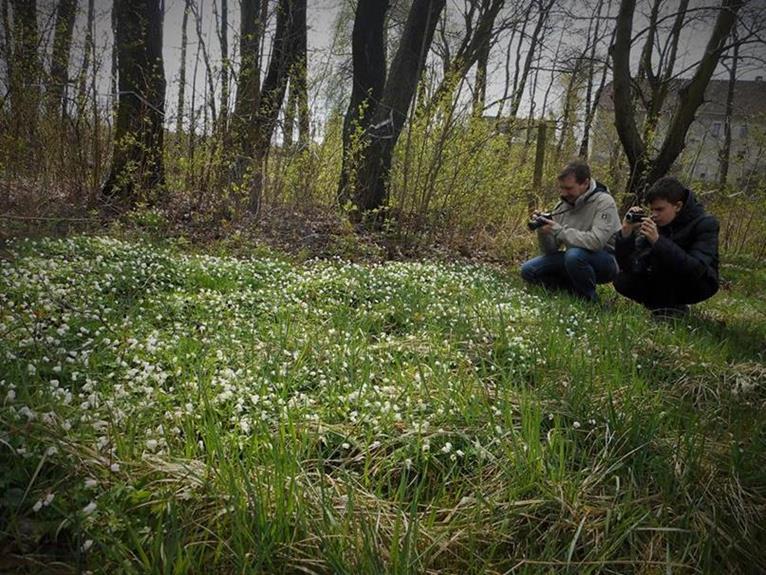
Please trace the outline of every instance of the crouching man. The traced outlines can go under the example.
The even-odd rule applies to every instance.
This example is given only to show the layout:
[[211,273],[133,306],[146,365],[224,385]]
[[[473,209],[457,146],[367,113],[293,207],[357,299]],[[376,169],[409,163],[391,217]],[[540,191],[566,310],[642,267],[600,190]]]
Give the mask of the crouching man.
[[537,229],[538,241],[542,255],[525,262],[521,268],[521,276],[527,282],[541,285],[549,289],[564,289],[576,296],[589,301],[597,301],[596,284],[612,282],[618,271],[612,248],[613,237],[620,228],[619,215],[613,198],[606,187],[592,178],[589,166],[583,161],[573,161],[566,165],[557,177],[561,200],[549,214],[535,213],[530,223],[530,229]]
[[616,234],[616,256],[621,270],[613,285],[619,293],[642,304],[658,315],[678,316],[688,312],[688,305],[706,300],[716,293],[719,287],[718,264],[718,221],[711,215],[706,213],[691,191],[687,189],[676,178],[664,177],[657,181],[649,190],[646,197],[651,213],[644,215],[640,207],[631,208],[623,221],[620,233]]

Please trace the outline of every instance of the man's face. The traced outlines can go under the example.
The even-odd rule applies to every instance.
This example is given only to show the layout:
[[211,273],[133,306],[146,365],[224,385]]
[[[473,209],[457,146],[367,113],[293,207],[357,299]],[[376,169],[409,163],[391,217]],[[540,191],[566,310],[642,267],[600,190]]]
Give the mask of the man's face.
[[587,177],[583,183],[578,183],[574,174],[569,174],[564,178],[559,180],[560,198],[570,204],[574,204],[577,198],[586,192],[590,187],[590,179]]
[[668,226],[677,216],[684,204],[680,201],[673,203],[668,202],[667,200],[658,198],[652,201],[650,205],[651,216],[658,227]]

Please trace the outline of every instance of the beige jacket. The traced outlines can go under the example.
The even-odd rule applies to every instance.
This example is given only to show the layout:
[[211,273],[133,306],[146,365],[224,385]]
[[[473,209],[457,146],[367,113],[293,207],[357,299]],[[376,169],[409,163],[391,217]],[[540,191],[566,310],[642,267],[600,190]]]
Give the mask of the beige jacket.
[[595,251],[606,249],[613,252],[614,244],[613,235],[621,229],[621,223],[614,199],[605,186],[591,179],[591,188],[576,200],[573,206],[561,200],[552,211],[554,224],[552,234],[545,234],[538,230],[538,239],[542,253],[547,254],[554,253],[562,247],[577,247]]

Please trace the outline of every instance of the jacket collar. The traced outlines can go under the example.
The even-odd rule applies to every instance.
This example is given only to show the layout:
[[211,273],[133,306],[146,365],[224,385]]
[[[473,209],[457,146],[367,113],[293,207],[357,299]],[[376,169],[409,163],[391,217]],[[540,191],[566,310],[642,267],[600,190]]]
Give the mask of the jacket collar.
[[591,177],[590,182],[590,186],[588,190],[576,199],[574,205],[570,204],[573,208],[577,208],[583,205],[589,201],[596,191],[597,185],[595,178]]

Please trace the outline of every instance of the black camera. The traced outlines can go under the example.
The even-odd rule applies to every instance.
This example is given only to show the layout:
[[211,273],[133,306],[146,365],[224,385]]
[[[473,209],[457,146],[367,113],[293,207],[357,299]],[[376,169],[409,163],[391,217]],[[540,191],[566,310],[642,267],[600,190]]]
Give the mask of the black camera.
[[533,231],[547,224],[543,219],[552,219],[552,213],[548,212],[544,212],[538,214],[534,216],[529,220],[527,225],[529,230]]
[[633,224],[638,223],[642,221],[647,217],[648,217],[646,213],[642,211],[630,211],[632,212],[627,212],[625,216],[625,220],[629,223]]

